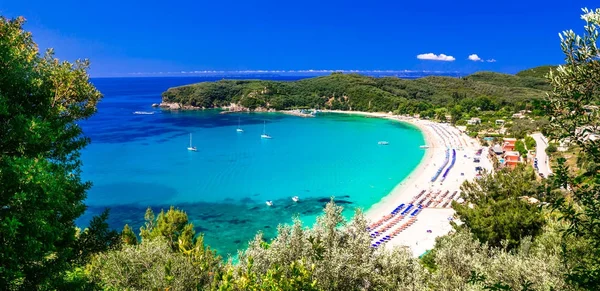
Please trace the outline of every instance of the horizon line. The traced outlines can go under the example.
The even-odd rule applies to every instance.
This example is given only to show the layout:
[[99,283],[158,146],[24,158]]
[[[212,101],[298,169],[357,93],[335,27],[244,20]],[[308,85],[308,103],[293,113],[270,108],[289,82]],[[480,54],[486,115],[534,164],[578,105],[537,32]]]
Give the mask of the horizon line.
[[233,73],[240,74],[272,73],[332,73],[336,72],[349,73],[359,73],[363,72],[368,73],[462,73],[458,71],[442,71],[438,70],[434,71],[424,70],[358,70],[350,69],[352,70],[336,69],[322,69],[318,70],[312,69],[302,69],[298,70],[198,70],[188,71],[164,72],[130,72],[125,75],[153,75],[176,74],[229,74]]

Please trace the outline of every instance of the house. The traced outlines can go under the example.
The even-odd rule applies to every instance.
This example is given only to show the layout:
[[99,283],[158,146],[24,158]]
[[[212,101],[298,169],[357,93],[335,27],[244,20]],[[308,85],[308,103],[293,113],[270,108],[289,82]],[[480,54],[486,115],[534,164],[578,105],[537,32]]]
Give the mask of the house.
[[520,156],[519,152],[513,151],[508,151],[510,152],[505,152],[504,157],[504,159],[502,165],[505,167],[513,168],[516,167],[517,164],[520,163]]
[[470,125],[474,125],[481,124],[481,119],[476,117],[474,117],[469,120],[467,120],[467,124]]
[[495,124],[497,125],[501,125],[500,126],[505,124],[505,120],[497,119],[499,120],[495,120]]
[[504,142],[502,148],[504,152],[514,151],[515,147],[515,142],[516,144],[517,139],[513,138],[504,138]]
[[516,113],[512,115],[512,118],[516,119],[520,119],[525,118],[525,117],[526,116],[521,113]]

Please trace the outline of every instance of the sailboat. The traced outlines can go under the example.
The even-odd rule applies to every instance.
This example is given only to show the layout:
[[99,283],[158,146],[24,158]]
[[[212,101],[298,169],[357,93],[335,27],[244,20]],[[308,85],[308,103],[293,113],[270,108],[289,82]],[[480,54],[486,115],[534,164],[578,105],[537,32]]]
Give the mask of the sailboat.
[[192,135],[190,132],[190,144],[188,148],[187,147],[188,151],[197,151],[197,148],[193,146],[192,145]]
[[238,126],[236,130],[236,132],[239,132],[240,133],[245,131],[241,128],[240,123],[240,118],[238,118]]
[[270,135],[266,134],[266,121],[264,121],[263,132],[263,134],[261,134],[261,138],[264,139],[271,139],[272,137]]

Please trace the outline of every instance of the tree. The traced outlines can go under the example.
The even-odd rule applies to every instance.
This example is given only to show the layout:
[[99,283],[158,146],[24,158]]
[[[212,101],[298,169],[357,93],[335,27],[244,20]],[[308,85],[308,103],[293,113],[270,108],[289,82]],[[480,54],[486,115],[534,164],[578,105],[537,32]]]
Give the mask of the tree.
[[528,152],[523,141],[519,140],[518,139],[515,143],[515,150],[521,154],[522,156],[526,156]]
[[109,228],[107,221],[109,214],[109,210],[107,209],[98,216],[93,217],[89,225],[77,238],[75,258],[76,263],[81,265],[87,262],[91,255],[119,247],[120,239],[118,232]]
[[553,143],[549,143],[546,149],[547,150],[545,150],[548,155],[551,155],[557,151],[557,148],[555,144]]
[[147,209],[145,216],[146,221],[145,226],[142,226],[140,230],[140,235],[143,240],[150,240],[159,237],[164,238],[174,251],[181,248],[188,248],[194,243],[195,231],[192,224],[188,223],[188,216],[183,210],[176,209],[172,206],[166,213],[163,209],[156,218],[154,221],[154,214],[151,208]]
[[204,290],[213,284],[213,279],[219,277],[222,272],[222,260],[216,253],[204,244],[203,236],[195,236],[192,224],[188,223],[187,213],[172,207],[166,212],[162,211],[156,218],[152,210],[148,208],[145,215],[146,223],[141,229],[142,242],[137,244],[137,239],[130,227],[126,225],[120,237],[124,243],[121,249],[114,249],[96,255],[87,267],[87,271],[93,283],[105,289],[116,290],[130,289],[141,290]]
[[122,232],[121,233],[121,239],[123,244],[130,245],[136,245],[138,242],[137,236],[135,234],[128,224],[127,223],[124,227]]
[[525,145],[526,145],[528,150],[531,150],[535,148],[537,144],[534,138],[530,136],[526,136],[525,139]]
[[465,182],[461,187],[464,204],[460,204],[454,201],[453,206],[457,216],[465,225],[455,225],[456,228],[468,227],[471,231],[481,242],[486,243],[493,247],[506,247],[510,249],[517,247],[520,240],[527,236],[534,237],[540,233],[545,222],[540,206],[528,202],[525,198],[530,197],[541,198],[539,194],[541,185],[537,182],[534,171],[521,165],[512,170],[506,168],[494,173],[484,173],[481,178],[470,182]]
[[87,268],[93,282],[105,290],[204,290],[210,285],[215,269],[203,269],[197,266],[198,261],[181,252],[173,252],[168,242],[162,238],[151,239],[136,245],[125,245],[122,249],[102,253],[95,257]]
[[272,266],[280,266],[283,276],[293,276],[294,272],[292,268],[293,264],[300,264],[306,266],[314,266],[312,277],[317,283],[317,288],[325,290],[422,290],[425,286],[426,274],[424,268],[404,249],[396,249],[389,251],[377,251],[371,247],[371,238],[367,229],[368,224],[361,211],[357,210],[352,220],[347,222],[342,215],[342,208],[331,201],[324,209],[324,214],[318,218],[312,229],[304,228],[300,220],[295,219],[293,226],[285,225],[279,226],[277,237],[270,241],[264,241],[260,232],[250,244],[247,250],[239,253],[239,264],[234,267],[239,270],[233,273],[234,277],[251,272],[260,278],[267,274]]
[[74,251],[76,241],[74,220],[85,211],[83,201],[90,183],[81,181],[79,152],[90,141],[82,135],[82,131],[77,122],[91,116],[96,110],[96,105],[102,96],[89,81],[87,70],[89,65],[88,61],[78,61],[74,64],[58,61],[51,50],[41,57],[30,33],[22,29],[24,18],[8,19],[0,16],[0,186],[0,246],[0,289],[23,289],[28,290],[48,288],[56,285],[66,269]]
[[461,106],[459,105],[455,105],[451,110],[450,112],[451,116],[451,122],[452,124],[456,124],[456,122],[462,118],[463,114],[463,110]]
[[[583,35],[578,35],[571,30],[560,33],[561,47],[565,55],[566,64],[551,71],[548,76],[554,89],[549,97],[548,112],[551,116],[551,137],[558,140],[568,139],[580,148],[579,154],[587,157],[595,164],[600,164],[600,142],[589,139],[588,135],[600,126],[600,116],[597,110],[588,111],[588,106],[598,104],[600,88],[600,50],[598,46],[598,35],[600,31],[600,9],[593,10],[583,9],[582,19],[586,22]],[[600,226],[600,189],[598,185],[600,174],[594,166],[591,173],[585,170],[576,175],[569,173],[562,157],[555,171],[555,185],[566,192],[563,198],[556,200],[553,206],[562,215],[561,219],[568,223],[568,229],[562,234],[565,240],[575,238],[586,246],[582,248],[564,247],[564,257],[567,264],[567,280],[581,289],[592,290],[600,290]]]

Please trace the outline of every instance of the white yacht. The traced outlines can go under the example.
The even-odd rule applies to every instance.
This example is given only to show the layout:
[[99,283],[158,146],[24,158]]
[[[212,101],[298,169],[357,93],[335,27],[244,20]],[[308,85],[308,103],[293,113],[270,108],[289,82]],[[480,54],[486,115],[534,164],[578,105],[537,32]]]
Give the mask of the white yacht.
[[294,202],[298,202],[299,201],[299,197],[297,196],[293,196],[292,199]]
[[271,139],[272,137],[266,133],[266,121],[264,121],[263,132],[263,134],[261,134],[261,138],[264,139]]
[[190,144],[188,148],[187,147],[188,151],[197,151],[197,148],[194,146],[192,146],[192,135],[190,132]]
[[238,118],[238,126],[236,130],[236,132],[239,132],[240,133],[245,131],[241,128],[240,124],[241,126],[240,122],[240,118]]
[[270,200],[267,200],[266,203],[267,206],[272,206],[273,204],[274,203]]

